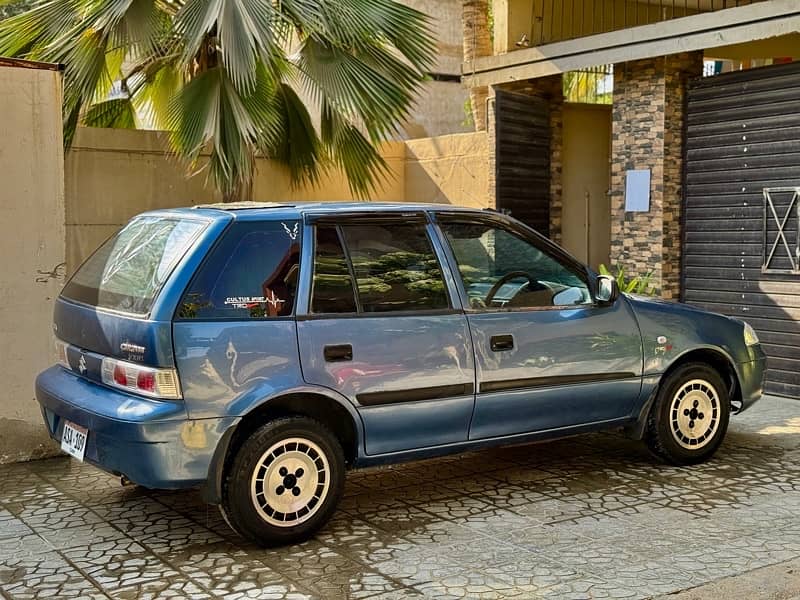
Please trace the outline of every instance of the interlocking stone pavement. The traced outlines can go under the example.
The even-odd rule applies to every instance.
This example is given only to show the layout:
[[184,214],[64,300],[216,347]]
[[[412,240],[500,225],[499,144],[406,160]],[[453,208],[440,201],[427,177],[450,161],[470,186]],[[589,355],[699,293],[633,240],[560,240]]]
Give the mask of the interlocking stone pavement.
[[0,597],[7,599],[48,598],[322,598],[326,599],[485,598],[645,598],[686,590],[800,558],[800,402],[767,397],[746,413],[733,418],[727,440],[714,460],[692,468],[669,467],[656,462],[640,445],[616,434],[597,434],[547,443],[492,450],[349,474],[344,501],[334,519],[315,539],[299,546],[268,550],[258,549],[231,533],[215,508],[204,505],[195,491],[167,492],[120,486],[117,479],[66,457],[0,467]]

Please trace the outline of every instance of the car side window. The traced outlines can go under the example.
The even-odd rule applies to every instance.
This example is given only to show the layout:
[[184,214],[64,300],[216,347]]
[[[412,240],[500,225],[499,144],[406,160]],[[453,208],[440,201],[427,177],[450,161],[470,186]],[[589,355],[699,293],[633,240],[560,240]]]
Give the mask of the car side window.
[[178,319],[215,319],[220,318],[237,319],[270,318],[289,316],[293,313],[298,281],[301,227],[298,221],[268,221],[264,222],[237,222],[230,226],[198,271],[181,301],[177,313]]
[[424,224],[384,223],[350,223],[339,226],[352,264],[361,312],[370,313],[448,309],[450,305],[441,268],[435,255]]
[[337,228],[333,225],[320,225],[316,227],[315,252],[311,309],[312,313],[356,313],[357,309],[353,281],[350,270]]
[[452,249],[469,299],[470,307],[474,309],[509,308],[541,308],[591,304],[593,300],[587,284],[575,271],[518,234],[497,224],[472,222],[443,222],[441,227]]

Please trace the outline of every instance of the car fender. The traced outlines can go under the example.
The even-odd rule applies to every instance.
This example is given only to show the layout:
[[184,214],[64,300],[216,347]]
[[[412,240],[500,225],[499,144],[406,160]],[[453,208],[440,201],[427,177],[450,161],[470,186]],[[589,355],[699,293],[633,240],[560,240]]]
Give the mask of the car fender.
[[739,365],[723,347],[706,344],[700,344],[686,349],[672,358],[665,366],[662,372],[648,374],[643,377],[641,398],[643,399],[634,423],[626,428],[626,432],[632,439],[642,439],[647,424],[647,420],[660,388],[665,375],[672,371],[676,365],[686,362],[689,355],[699,352],[713,352],[723,358],[732,369],[734,380],[730,382],[732,393],[741,385],[741,375]]
[[327,387],[313,384],[308,384],[304,384],[285,389],[274,391],[270,394],[262,397],[259,401],[253,403],[245,412],[243,418],[249,414],[268,405],[271,402],[290,396],[315,395],[324,396],[335,402],[347,411],[353,420],[359,444],[359,456],[363,451],[364,429],[363,422],[359,413],[351,401],[346,397],[337,391]]
[[[364,455],[364,426],[360,415],[351,402],[345,397],[334,390],[323,386],[305,384],[281,390],[272,390],[266,395],[258,395],[254,390],[237,400],[237,414],[241,415],[222,435],[209,465],[208,475],[206,481],[201,490],[203,499],[210,504],[220,504],[222,494],[222,481],[229,449],[237,429],[242,422],[254,413],[268,408],[270,403],[274,403],[288,397],[310,395],[323,396],[336,403],[347,411],[353,422],[356,435],[356,460],[361,459]],[[242,404],[247,398],[251,398],[249,402]]]

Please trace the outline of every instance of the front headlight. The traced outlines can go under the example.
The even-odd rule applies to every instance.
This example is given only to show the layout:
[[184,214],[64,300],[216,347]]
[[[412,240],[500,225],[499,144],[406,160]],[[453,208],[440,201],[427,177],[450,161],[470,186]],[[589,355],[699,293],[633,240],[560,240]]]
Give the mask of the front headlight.
[[747,323],[744,323],[744,339],[746,346],[753,346],[759,344],[759,340],[757,335],[752,326]]

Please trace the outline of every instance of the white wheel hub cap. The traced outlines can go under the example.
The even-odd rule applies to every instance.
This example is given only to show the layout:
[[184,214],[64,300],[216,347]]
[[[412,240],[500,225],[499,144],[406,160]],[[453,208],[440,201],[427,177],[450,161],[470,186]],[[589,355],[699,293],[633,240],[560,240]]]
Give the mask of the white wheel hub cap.
[[251,480],[251,498],[255,507],[263,519],[271,525],[282,527],[292,527],[310,519],[321,507],[329,491],[330,473],[327,458],[319,446],[307,439],[296,437],[280,441],[271,446],[260,458],[253,472]]
[[692,450],[697,450],[711,442],[719,426],[720,411],[719,398],[716,389],[707,381],[700,379],[694,379],[684,384],[673,397],[670,413],[670,422],[671,430],[675,440],[683,447]]

